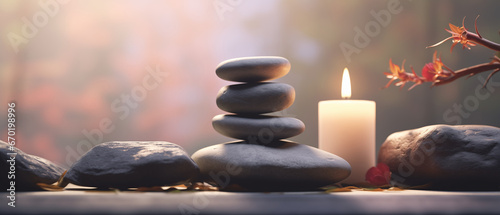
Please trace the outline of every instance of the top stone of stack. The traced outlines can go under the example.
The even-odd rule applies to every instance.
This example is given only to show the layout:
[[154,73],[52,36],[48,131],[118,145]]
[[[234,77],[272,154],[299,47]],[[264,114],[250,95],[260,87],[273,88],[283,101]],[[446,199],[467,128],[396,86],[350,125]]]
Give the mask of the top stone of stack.
[[267,81],[279,78],[285,76],[290,70],[291,66],[290,62],[286,59],[282,57],[270,56],[261,56],[257,57],[248,57],[231,59],[223,62],[218,65],[216,69],[216,73],[219,78],[229,81],[240,82],[258,82]]

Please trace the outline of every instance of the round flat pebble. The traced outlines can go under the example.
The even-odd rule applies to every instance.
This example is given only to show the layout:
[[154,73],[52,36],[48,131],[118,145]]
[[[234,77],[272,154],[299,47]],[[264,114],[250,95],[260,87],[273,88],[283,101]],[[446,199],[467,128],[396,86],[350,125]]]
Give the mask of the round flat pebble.
[[268,146],[249,144],[244,141],[240,141],[210,146],[199,150],[192,155],[193,160],[199,165],[202,179],[207,182],[219,186],[222,190],[235,191],[288,191],[311,190],[338,182],[350,176],[351,168],[348,162],[338,156],[310,146],[289,141],[282,140],[274,142]]
[[215,130],[221,134],[235,139],[248,140],[252,143],[261,144],[268,144],[275,140],[284,139],[298,135],[305,130],[305,126],[303,122],[298,119],[290,117],[269,116],[261,115],[250,116],[230,115],[218,115],[213,118],[212,123]]
[[267,113],[284,110],[292,105],[295,99],[295,91],[293,87],[287,84],[270,82],[266,82],[264,83],[254,83],[231,85],[221,88],[218,93],[216,100],[217,106],[222,110],[233,113],[248,114],[256,114]]
[[224,61],[217,66],[216,71],[217,76],[225,80],[239,82],[259,82],[271,80],[279,78],[285,76],[289,71],[291,67],[290,62],[286,59],[282,57],[272,56],[258,56],[256,57],[250,57],[236,58]]

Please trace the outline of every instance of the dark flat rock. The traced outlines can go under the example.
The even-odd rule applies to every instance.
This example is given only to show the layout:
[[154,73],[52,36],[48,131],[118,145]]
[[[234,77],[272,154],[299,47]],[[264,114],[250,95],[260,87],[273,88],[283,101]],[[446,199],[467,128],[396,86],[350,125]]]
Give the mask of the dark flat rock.
[[295,99],[295,91],[293,87],[287,84],[279,83],[267,82],[263,83],[241,84],[225,86],[219,90],[216,101],[218,107],[222,110],[233,113],[250,114],[257,114],[274,112],[283,110],[291,106]]
[[197,162],[200,168],[202,179],[207,182],[218,186],[225,190],[241,189],[245,191],[287,191],[312,190],[341,181],[349,176],[351,169],[349,164],[343,159],[335,155],[313,147],[288,141],[276,141],[272,144],[268,146],[249,144],[244,141],[234,142],[210,146],[199,150],[192,155],[193,160]]
[[[28,154],[16,148],[12,151],[11,151],[7,142],[0,141],[0,171],[2,175],[0,178],[0,190],[5,191],[9,188],[11,179],[15,180],[15,191],[27,191],[42,190],[35,184],[40,183],[51,184],[57,181],[65,170],[56,164],[46,159],[33,155]],[[8,161],[15,156],[15,165],[13,161],[15,169],[13,174],[9,174],[11,163]],[[15,178],[8,179],[8,175],[14,175]],[[18,153],[15,155],[10,155],[7,153]]]
[[298,135],[305,130],[305,126],[303,122],[298,119],[290,117],[269,116],[263,115],[246,116],[238,115],[231,115],[229,114],[225,115],[221,114],[214,117],[212,121],[212,125],[217,132],[228,137],[245,140],[250,140],[253,144],[255,140],[260,144],[266,144],[271,142],[274,140],[284,139]]
[[500,129],[496,127],[476,125],[460,125],[456,126],[440,125],[432,125],[416,129],[392,133],[386,140],[379,151],[378,162],[386,163],[392,172],[392,180],[404,185],[417,185],[430,184],[432,189],[471,190],[496,190],[500,189]]
[[189,182],[199,174],[199,170],[196,164],[181,147],[173,143],[158,141],[122,141],[118,142],[108,142],[100,144],[94,147],[78,160],[68,171],[64,179],[76,185],[103,188],[121,188],[144,187],[176,185]]
[[291,67],[290,62],[286,59],[282,57],[270,56],[259,56],[257,57],[250,57],[236,58],[224,61],[217,66],[216,71],[217,76],[225,80],[239,82],[258,82],[271,80],[279,78],[286,75],[289,71]]

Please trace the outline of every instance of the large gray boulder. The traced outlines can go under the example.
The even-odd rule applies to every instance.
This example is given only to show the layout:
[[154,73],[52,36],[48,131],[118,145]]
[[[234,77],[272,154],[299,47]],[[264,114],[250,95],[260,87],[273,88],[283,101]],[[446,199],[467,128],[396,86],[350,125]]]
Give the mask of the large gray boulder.
[[455,126],[441,125],[432,125],[416,129],[392,133],[383,144],[379,152],[378,161],[388,165],[392,173],[392,180],[398,184],[414,186],[427,184],[433,189],[500,189],[500,129],[496,127],[479,125],[459,125]]

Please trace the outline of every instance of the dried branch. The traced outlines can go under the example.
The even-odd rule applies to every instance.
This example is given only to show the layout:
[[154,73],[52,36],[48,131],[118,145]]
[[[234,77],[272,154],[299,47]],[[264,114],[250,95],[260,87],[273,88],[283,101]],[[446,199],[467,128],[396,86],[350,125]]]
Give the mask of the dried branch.
[[[456,70],[454,75],[447,77],[441,77],[437,79],[433,82],[432,86],[438,86],[446,84],[465,76],[470,76],[478,74],[484,72],[494,70],[499,70],[500,68],[500,63],[483,63],[485,64],[480,64],[458,70]],[[497,71],[493,71],[487,79],[485,85],[491,77]]]
[[467,40],[472,41],[476,43],[484,46],[495,51],[500,51],[500,44],[498,44],[496,43],[481,37],[480,35],[467,31],[466,31],[464,35],[464,36]]
[[[437,52],[434,52],[433,62],[425,64],[422,70],[422,76],[418,76],[411,67],[412,73],[405,72],[404,67],[404,62],[401,68],[398,66],[393,64],[391,59],[389,62],[391,73],[384,73],[390,80],[385,87],[386,88],[391,85],[393,81],[398,80],[394,85],[403,87],[406,83],[411,82],[415,83],[409,90],[416,86],[426,82],[431,82],[433,87],[434,86],[444,85],[462,77],[470,77],[483,72],[492,71],[487,78],[484,84],[485,87],[486,85],[493,75],[500,71],[500,57],[494,56],[492,62],[480,64],[454,71],[445,65],[437,56]],[[449,25],[450,29],[444,29],[451,34],[451,36],[433,45],[426,47],[428,48],[437,46],[449,40],[452,40],[451,52],[456,44],[461,44],[463,49],[470,49],[471,46],[475,46],[478,44],[493,50],[500,52],[500,44],[493,42],[482,37],[479,33],[477,26],[477,21],[479,15],[476,19],[474,24],[476,33],[470,32],[464,27],[465,17],[464,17],[461,28],[450,23]]]

